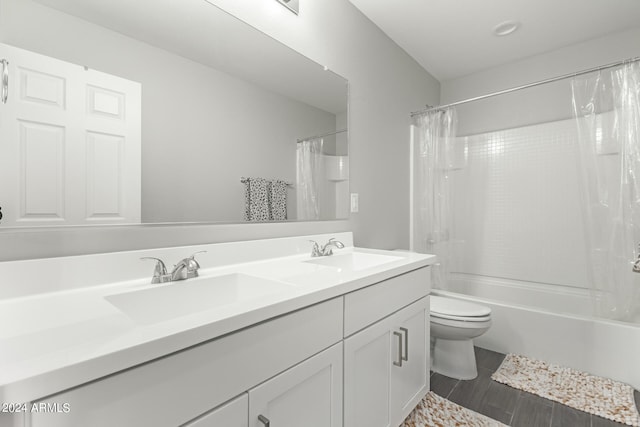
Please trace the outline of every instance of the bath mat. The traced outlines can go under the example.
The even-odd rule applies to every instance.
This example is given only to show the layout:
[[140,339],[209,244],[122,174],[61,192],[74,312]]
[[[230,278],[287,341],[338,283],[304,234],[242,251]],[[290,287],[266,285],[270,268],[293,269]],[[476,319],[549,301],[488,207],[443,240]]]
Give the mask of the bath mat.
[[430,391],[421,401],[418,405],[404,421],[400,427],[444,427],[457,426],[480,427],[506,427],[504,424],[485,416],[460,406]]
[[634,402],[633,388],[626,384],[537,360],[523,356],[508,354],[499,368],[490,378],[496,381],[566,405],[573,408],[611,420],[631,426],[640,426],[640,416]]

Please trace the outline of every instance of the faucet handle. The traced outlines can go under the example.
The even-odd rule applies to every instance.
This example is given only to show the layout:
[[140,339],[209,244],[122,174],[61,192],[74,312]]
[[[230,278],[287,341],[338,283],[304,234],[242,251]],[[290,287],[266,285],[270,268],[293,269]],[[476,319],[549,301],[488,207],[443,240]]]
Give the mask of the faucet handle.
[[198,251],[194,253],[190,256],[187,258],[195,261],[195,255],[203,253],[207,253],[207,251],[205,250],[201,250],[203,251]]
[[189,257],[187,259],[187,276],[190,277],[197,277],[198,275],[198,270],[200,267],[200,265],[195,258],[195,255],[202,253],[206,253],[208,251],[204,250],[203,251],[199,251],[194,253]]
[[156,265],[154,271],[154,277],[157,273],[157,275],[162,275],[167,274],[167,270],[165,265],[163,261],[161,259],[154,257],[142,257],[139,259],[144,260],[154,260],[156,261]]
[[140,260],[155,260],[156,262],[151,284],[162,283],[167,280],[165,279],[167,276],[167,271],[166,267],[164,263],[161,259],[154,257],[141,257]]
[[312,240],[309,240],[309,242],[313,243],[311,254],[312,257],[317,257],[321,256],[321,253],[319,245],[316,241]]

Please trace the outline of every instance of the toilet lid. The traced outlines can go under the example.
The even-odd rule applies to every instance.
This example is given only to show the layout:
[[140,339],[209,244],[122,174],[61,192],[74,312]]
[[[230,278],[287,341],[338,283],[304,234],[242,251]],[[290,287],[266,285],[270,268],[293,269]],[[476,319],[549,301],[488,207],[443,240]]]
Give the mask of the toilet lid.
[[491,309],[488,307],[460,300],[432,295],[430,298],[430,307],[431,315],[434,316],[448,318],[487,318],[491,313]]

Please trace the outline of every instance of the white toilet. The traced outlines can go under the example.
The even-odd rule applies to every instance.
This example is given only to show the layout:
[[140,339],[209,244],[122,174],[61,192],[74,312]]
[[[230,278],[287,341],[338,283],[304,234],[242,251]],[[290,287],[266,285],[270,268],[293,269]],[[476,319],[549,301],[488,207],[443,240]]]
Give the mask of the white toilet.
[[432,370],[449,377],[466,380],[472,379],[477,376],[477,369],[472,339],[485,333],[491,327],[491,309],[481,305],[451,298],[432,295],[430,299],[430,328],[432,340],[436,339],[432,347]]

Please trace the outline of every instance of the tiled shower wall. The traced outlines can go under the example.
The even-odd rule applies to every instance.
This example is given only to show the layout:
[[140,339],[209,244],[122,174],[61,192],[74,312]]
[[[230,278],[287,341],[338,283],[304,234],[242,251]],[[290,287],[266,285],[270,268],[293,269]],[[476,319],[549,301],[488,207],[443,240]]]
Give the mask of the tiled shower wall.
[[466,147],[456,152],[465,153],[450,172],[453,193],[452,208],[454,219],[452,230],[454,249],[452,271],[456,272],[511,279],[519,281],[587,288],[585,241],[580,201],[578,167],[576,157],[577,130],[574,120],[561,120],[552,122],[459,137],[457,143]]

